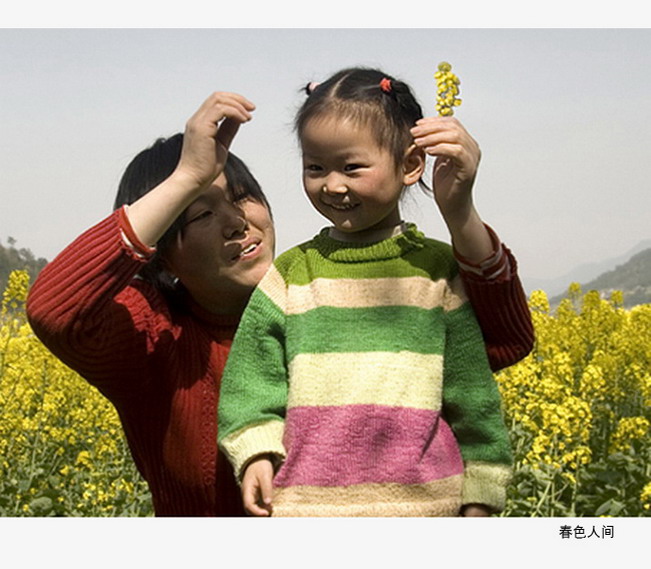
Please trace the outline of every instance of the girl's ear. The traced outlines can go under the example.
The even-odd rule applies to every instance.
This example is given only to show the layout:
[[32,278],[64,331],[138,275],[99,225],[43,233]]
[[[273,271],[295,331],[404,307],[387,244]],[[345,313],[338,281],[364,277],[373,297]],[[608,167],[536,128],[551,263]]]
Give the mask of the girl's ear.
[[414,144],[412,144],[406,151],[403,161],[403,182],[405,186],[409,186],[418,182],[424,174],[426,162],[425,152]]

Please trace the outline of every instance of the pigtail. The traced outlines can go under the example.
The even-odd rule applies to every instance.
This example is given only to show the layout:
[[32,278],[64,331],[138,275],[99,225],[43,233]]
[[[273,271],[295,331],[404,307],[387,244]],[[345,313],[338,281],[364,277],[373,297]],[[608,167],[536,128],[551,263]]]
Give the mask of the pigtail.
[[321,83],[317,82],[312,81],[307,83],[304,88],[304,91],[307,96],[310,96],[320,84]]

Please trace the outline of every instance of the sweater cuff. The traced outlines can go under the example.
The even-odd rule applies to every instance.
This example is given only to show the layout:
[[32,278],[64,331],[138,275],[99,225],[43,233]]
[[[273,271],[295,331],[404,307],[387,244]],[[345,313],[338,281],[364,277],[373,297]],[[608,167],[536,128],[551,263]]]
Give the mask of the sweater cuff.
[[248,426],[225,437],[220,443],[222,449],[232,464],[237,480],[241,481],[245,468],[252,459],[263,454],[269,454],[277,456],[282,460],[286,457],[286,452],[282,440],[284,433],[284,421],[278,420],[274,420],[263,423]]
[[508,256],[499,238],[492,228],[484,224],[490,236],[493,251],[489,256],[478,263],[472,261],[464,257],[454,250],[454,255],[459,265],[461,271],[476,278],[487,280],[500,280],[502,281],[511,279],[511,268]]
[[469,462],[465,464],[462,505],[473,504],[481,504],[492,508],[495,513],[504,510],[506,499],[506,489],[511,477],[511,468],[507,465],[477,462]]
[[131,252],[137,257],[143,259],[149,259],[156,251],[156,247],[150,247],[141,242],[133,229],[128,216],[128,205],[123,205],[118,211],[118,225],[121,237],[124,243]]

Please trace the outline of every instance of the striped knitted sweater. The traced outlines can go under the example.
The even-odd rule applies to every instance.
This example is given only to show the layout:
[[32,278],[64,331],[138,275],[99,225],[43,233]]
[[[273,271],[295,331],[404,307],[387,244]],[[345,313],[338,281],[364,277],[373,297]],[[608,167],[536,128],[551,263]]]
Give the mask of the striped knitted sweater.
[[373,244],[350,244],[331,239],[326,229],[311,241],[281,254],[255,291],[241,321],[223,376],[219,409],[219,441],[239,477],[252,457],[270,452],[284,459],[274,479],[273,511],[275,516],[384,516],[457,515],[462,504],[481,503],[500,511],[503,506],[511,459],[507,432],[503,423],[499,393],[488,364],[481,333],[465,297],[454,258],[448,245],[424,237],[412,224],[401,235]]

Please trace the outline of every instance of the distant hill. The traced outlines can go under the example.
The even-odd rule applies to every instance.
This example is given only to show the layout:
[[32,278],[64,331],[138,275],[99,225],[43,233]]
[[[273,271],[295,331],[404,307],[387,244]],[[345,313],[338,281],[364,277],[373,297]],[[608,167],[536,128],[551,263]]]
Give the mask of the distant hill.
[[636,254],[651,248],[651,239],[641,242],[636,246],[622,255],[597,262],[580,265],[565,275],[553,279],[531,278],[521,274],[521,278],[525,289],[529,294],[534,290],[544,290],[550,298],[564,294],[571,283],[589,283],[607,272],[614,270],[614,268],[626,263]]
[[23,248],[18,249],[14,246],[16,242],[11,238],[7,238],[8,246],[0,245],[0,295],[5,290],[9,275],[14,270],[27,270],[30,275],[30,282],[32,282],[43,267],[47,264],[47,260],[43,258],[36,258],[30,250]]
[[[630,307],[640,304],[651,303],[651,247],[634,255],[626,262],[600,275],[587,283],[580,283],[583,291],[596,290],[600,292],[602,296],[608,297],[613,290],[623,291],[625,307]],[[550,299],[550,305],[557,305],[565,295],[562,294]]]

